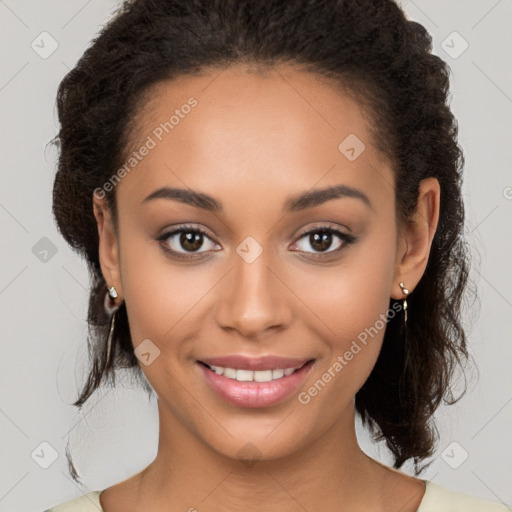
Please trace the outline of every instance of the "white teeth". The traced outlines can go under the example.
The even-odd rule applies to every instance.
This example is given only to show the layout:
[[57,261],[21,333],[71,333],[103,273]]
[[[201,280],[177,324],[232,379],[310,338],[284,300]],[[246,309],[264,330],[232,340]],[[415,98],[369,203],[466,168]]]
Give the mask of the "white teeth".
[[237,370],[230,368],[224,368],[223,371],[223,375],[228,378],[232,379],[236,379],[237,375]]
[[284,370],[282,369],[274,369],[276,370],[272,370],[272,377],[273,379],[277,379],[283,377],[284,375]]
[[258,371],[250,372],[254,374],[253,379],[254,381],[259,382],[269,382],[274,379],[273,378],[273,371],[271,370],[267,370],[263,371]]
[[259,371],[255,371],[229,368],[225,368],[217,366],[209,366],[212,371],[219,375],[223,375],[225,377],[242,382],[268,382],[282,378],[282,377],[291,375],[294,371],[300,367]]
[[[241,381],[251,381],[253,380],[254,372],[251,371],[239,369],[235,371],[235,376],[236,380]],[[225,369],[225,373],[227,369]]]

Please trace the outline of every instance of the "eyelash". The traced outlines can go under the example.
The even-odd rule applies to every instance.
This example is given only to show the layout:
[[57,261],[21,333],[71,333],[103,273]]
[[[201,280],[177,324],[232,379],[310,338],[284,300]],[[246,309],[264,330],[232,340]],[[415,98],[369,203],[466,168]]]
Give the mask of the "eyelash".
[[[357,241],[359,237],[345,233],[337,229],[327,225],[323,225],[317,226],[301,234],[296,240],[299,241],[311,234],[316,233],[327,233],[336,235],[343,241],[343,245],[335,250],[322,253],[312,253],[313,259],[323,259],[335,253],[338,253],[351,244]],[[202,229],[198,227],[187,225],[183,225],[171,231],[162,234],[158,236],[157,241],[164,242],[174,235],[181,233],[191,233],[200,234],[211,240],[210,236]],[[197,259],[197,255],[202,253],[192,253],[185,255],[169,248],[167,244],[162,244],[163,249],[172,256],[181,259]]]

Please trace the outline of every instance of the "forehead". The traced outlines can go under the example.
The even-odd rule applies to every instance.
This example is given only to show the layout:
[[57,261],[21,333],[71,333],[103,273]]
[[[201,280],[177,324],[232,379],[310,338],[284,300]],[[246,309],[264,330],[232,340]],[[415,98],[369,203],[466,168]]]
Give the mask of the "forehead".
[[278,195],[281,191],[287,195],[295,190],[299,191],[341,183],[366,188],[368,195],[393,192],[393,174],[384,157],[374,146],[368,124],[370,120],[362,106],[333,83],[314,74],[285,66],[256,70],[241,65],[224,69],[212,69],[199,75],[186,75],[156,84],[146,92],[131,133],[131,146],[127,156],[145,145],[152,146],[120,185],[123,194],[141,200],[158,187],[174,185],[212,192],[221,197],[226,193],[247,189],[257,193]]

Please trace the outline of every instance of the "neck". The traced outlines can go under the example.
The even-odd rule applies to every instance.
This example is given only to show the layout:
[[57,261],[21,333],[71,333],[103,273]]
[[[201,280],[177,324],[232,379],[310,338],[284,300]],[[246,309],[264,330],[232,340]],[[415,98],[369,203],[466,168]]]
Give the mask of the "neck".
[[[163,405],[159,403],[160,434],[157,458],[140,474],[139,497],[147,511],[168,509],[171,503],[174,510],[207,510],[213,512],[237,510],[262,510],[262,504],[267,512],[284,512],[302,510],[354,510],[358,509],[379,510],[389,482],[389,472],[393,471],[365,455],[359,447],[356,436],[353,405],[351,404],[332,428],[296,451],[278,459],[266,460],[262,453],[259,460],[241,460],[227,457],[213,450],[180,423]],[[247,452],[251,457],[251,445],[247,444]]]

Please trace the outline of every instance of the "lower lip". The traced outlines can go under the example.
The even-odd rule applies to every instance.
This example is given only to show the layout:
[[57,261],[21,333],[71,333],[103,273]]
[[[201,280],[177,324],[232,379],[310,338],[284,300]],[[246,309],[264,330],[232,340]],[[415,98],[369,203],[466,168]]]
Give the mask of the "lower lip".
[[288,398],[302,383],[309,372],[314,361],[310,361],[302,367],[290,375],[268,382],[242,382],[219,375],[209,369],[201,363],[197,363],[210,386],[219,396],[231,404],[239,407],[254,408],[272,406]]

